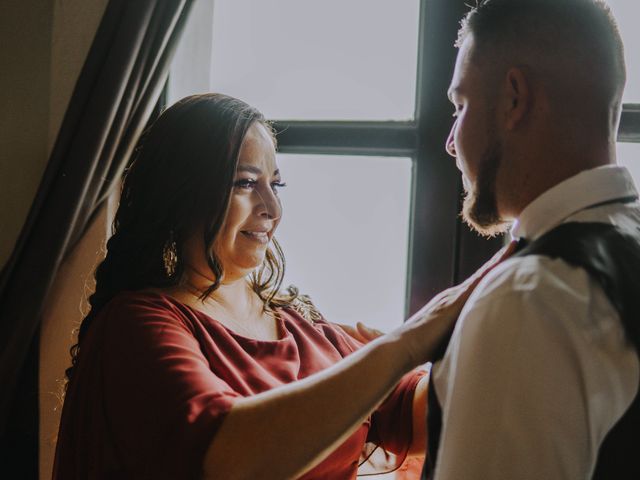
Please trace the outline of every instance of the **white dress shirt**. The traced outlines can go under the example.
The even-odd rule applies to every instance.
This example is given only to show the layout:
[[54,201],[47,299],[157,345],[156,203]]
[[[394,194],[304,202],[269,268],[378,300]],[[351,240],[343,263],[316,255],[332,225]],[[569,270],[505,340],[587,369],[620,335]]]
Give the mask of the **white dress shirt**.
[[[619,316],[601,289],[583,269],[573,267],[561,260],[531,255],[506,260],[484,279],[468,301],[460,317],[444,359],[433,366],[434,385],[443,410],[443,423],[435,480],[509,479],[579,480],[590,479],[603,438],[630,405],[636,394],[640,380],[640,365],[637,353],[626,340]],[[628,171],[619,166],[606,166],[583,172],[553,187],[527,206],[514,226],[511,235],[533,240],[563,222],[605,222],[626,229],[640,229],[640,203],[609,203],[638,195]]]

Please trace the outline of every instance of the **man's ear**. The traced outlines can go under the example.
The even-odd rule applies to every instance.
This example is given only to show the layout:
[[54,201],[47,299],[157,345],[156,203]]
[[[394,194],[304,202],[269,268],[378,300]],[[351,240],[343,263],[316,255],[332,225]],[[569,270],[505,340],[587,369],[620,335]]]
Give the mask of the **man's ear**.
[[504,89],[505,95],[505,107],[504,111],[506,124],[505,125],[508,130],[514,130],[526,119],[531,110],[532,104],[532,91],[526,71],[518,67],[512,67],[506,72]]

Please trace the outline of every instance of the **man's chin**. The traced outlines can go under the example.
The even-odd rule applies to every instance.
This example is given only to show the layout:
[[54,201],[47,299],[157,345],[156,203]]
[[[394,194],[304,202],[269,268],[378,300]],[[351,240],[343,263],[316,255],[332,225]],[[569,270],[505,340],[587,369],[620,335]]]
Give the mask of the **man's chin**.
[[482,205],[473,194],[469,193],[465,196],[461,217],[466,224],[480,235],[484,237],[489,238],[504,234],[511,228],[511,222],[503,220],[500,216],[494,202],[491,204]]

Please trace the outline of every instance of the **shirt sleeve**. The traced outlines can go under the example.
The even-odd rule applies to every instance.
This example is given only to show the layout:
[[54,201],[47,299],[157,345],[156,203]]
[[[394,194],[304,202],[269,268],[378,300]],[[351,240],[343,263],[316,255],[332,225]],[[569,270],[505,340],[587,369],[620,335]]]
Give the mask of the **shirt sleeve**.
[[[491,288],[478,288],[463,311],[442,364],[434,366],[433,373],[436,391],[442,402],[443,424],[435,473],[435,480],[474,479],[568,479],[589,478],[602,437],[627,407],[633,395],[624,384],[618,372],[636,370],[622,334],[617,315],[598,288],[591,284],[585,272],[556,264],[556,268],[564,269],[563,276],[545,275],[543,269],[535,275],[495,279]],[[625,384],[633,387],[633,379]],[[589,314],[595,308],[595,318]]]
[[194,327],[186,316],[168,301],[143,298],[119,302],[107,312],[103,349],[103,368],[105,395],[105,413],[110,422],[118,456],[126,471],[131,473],[131,478],[173,479],[178,478],[197,478],[201,472],[205,452],[225,416],[240,395],[233,391],[227,383],[213,373],[194,334]]

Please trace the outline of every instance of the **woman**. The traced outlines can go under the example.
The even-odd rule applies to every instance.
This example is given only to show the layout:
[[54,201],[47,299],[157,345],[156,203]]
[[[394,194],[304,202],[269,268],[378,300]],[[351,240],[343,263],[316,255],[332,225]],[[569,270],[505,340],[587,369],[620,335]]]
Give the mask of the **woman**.
[[80,327],[78,344],[74,347],[54,466],[54,479],[95,478],[216,478],[221,479],[354,478],[363,444],[369,440],[401,455],[425,451],[424,412],[427,378],[412,369],[431,359],[442,339],[450,333],[462,305],[481,275],[441,295],[401,328],[364,345],[324,319],[294,291],[279,293],[285,261],[273,236],[282,213],[277,191],[283,185],[275,160],[275,140],[261,113],[240,101],[220,94],[190,96],[165,111],[146,135],[125,178],[106,257],[96,271],[96,291],[90,298],[91,310]]

